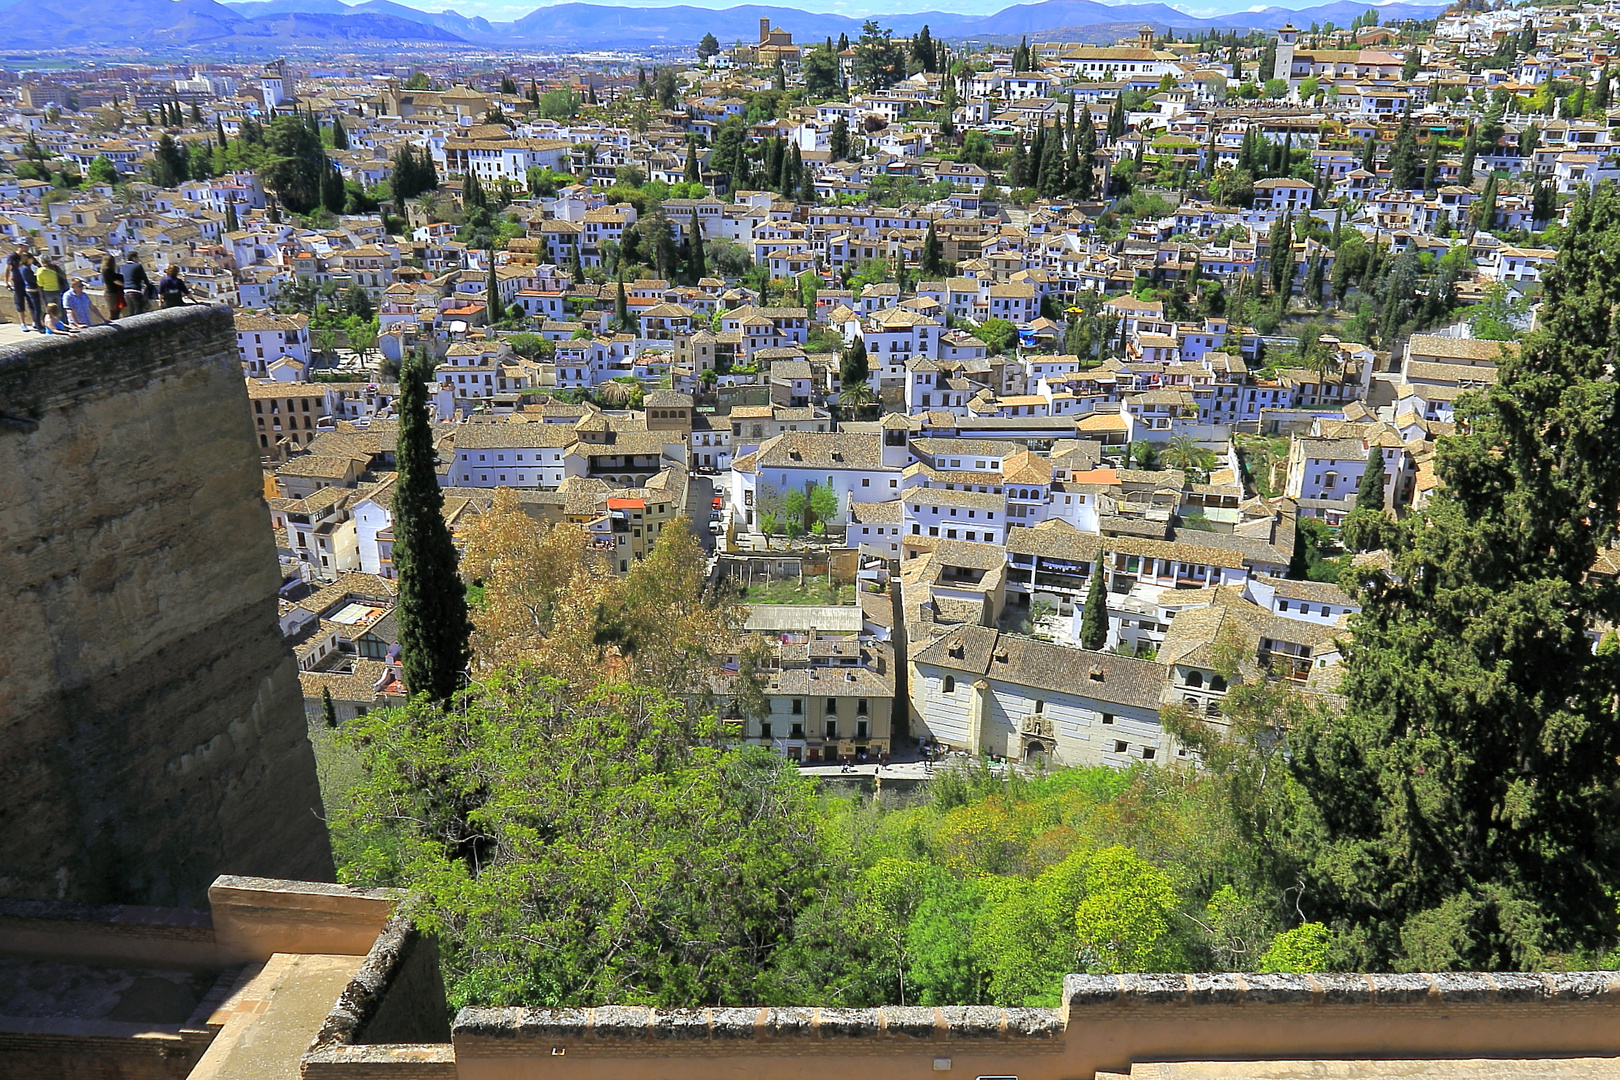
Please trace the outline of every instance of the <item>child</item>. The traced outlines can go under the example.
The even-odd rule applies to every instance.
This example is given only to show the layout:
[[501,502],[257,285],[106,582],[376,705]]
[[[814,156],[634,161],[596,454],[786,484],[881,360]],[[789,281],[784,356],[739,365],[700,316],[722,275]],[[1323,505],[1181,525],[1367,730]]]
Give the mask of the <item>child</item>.
[[46,315],[43,331],[48,334],[64,334],[74,332],[65,320],[59,305],[55,303],[46,305],[45,311]]

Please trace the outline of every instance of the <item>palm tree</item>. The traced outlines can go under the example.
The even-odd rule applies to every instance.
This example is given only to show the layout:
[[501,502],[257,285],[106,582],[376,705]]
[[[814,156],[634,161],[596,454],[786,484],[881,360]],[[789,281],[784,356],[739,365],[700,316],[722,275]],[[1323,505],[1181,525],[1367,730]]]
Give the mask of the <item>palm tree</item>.
[[1179,435],[1172,438],[1160,456],[1160,462],[1163,466],[1206,476],[1216,465],[1217,459],[1214,453],[1198,446],[1190,436]]
[[878,404],[878,398],[867,382],[858,382],[840,392],[839,403],[848,409],[848,419],[855,419],[861,410]]

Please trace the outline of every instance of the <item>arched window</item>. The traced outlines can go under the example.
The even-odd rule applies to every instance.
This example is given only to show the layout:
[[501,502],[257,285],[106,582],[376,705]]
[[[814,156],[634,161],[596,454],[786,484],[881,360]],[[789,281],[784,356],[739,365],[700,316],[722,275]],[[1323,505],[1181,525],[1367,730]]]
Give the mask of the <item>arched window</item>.
[[1213,691],[1219,692],[1227,690],[1227,683],[1223,676],[1216,674],[1211,679],[1209,688]]
[[954,692],[955,688],[955,680],[953,676],[946,675],[943,681],[943,692],[948,694]]
[[1210,718],[1214,718],[1219,716],[1219,703],[1211,699],[1205,706],[1206,716]]
[[1187,686],[1193,688],[1201,688],[1203,685],[1203,677],[1201,672],[1194,670],[1187,675],[1186,682]]

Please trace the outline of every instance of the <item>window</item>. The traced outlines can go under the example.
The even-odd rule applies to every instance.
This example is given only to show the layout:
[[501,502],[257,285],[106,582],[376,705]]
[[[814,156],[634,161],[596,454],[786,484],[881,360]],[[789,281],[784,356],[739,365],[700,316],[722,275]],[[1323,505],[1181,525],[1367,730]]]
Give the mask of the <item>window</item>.
[[1119,754],[1127,753],[1130,745],[1124,741],[1116,741],[1114,744],[1114,753]]
[[1105,725],[1113,725],[1115,721],[1114,714],[1104,713],[1101,716],[1101,723]]
[[791,700],[791,713],[795,715],[802,715],[803,711],[803,700],[796,698]]
[[1152,760],[1155,758],[1156,752],[1155,748],[1151,747],[1143,747],[1142,752],[1142,758],[1145,760]]
[[946,675],[943,680],[943,692],[949,694],[954,692],[956,684],[953,676]]
[[1186,679],[1186,685],[1191,688],[1202,688],[1204,679],[1201,672],[1195,670],[1189,673]]
[[862,698],[857,700],[857,714],[864,715],[869,712],[868,705],[868,699]]
[[829,719],[826,724],[826,732],[825,737],[828,739],[838,739],[838,724],[836,719]]
[[1038,699],[1033,702],[1033,710],[1034,714],[1039,715],[1043,713],[1044,709],[1044,701]]

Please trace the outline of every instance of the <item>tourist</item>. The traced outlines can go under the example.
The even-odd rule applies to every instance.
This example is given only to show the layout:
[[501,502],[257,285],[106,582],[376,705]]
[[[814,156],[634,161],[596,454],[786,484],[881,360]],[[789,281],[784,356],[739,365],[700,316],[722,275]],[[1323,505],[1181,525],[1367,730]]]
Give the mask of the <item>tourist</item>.
[[37,277],[37,259],[30,251],[25,250],[21,259],[23,275],[28,295],[28,303],[34,318],[35,329],[44,332],[42,291]]
[[115,257],[109,252],[101,264],[101,276],[104,288],[108,320],[115,320],[122,317],[126,307],[124,281]]
[[63,303],[74,330],[90,327],[99,314],[101,323],[105,323],[109,320],[97,310],[90,295],[85,289],[85,282],[80,278],[73,278],[69,292],[63,296]]
[[158,285],[158,292],[164,309],[181,306],[190,295],[188,287],[181,276],[179,266],[169,265]]
[[41,255],[36,272],[36,278],[40,288],[42,301],[47,309],[53,304],[61,305],[65,283],[65,278],[62,271],[52,255]]
[[137,255],[131,254],[119,268],[123,280],[125,301],[130,315],[142,314],[150,309],[150,300],[154,292],[152,282]]
[[37,281],[30,263],[32,258],[24,251],[17,251],[10,256],[7,263],[8,281],[23,330],[42,330]]
[[43,332],[47,334],[60,334],[71,333],[73,329],[64,318],[60,305],[55,302],[45,305],[45,316],[43,328]]

